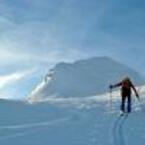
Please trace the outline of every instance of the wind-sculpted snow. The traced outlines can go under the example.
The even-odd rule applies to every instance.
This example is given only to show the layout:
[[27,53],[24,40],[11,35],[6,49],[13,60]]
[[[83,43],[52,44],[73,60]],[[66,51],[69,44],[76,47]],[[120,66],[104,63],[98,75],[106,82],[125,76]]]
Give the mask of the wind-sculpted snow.
[[[30,135],[37,132],[38,133],[43,130],[43,128],[50,126],[52,126],[63,123],[67,123],[67,120],[68,122],[70,118],[60,118],[60,119],[49,121],[41,122],[30,124],[13,125],[4,126],[0,126],[0,130],[11,130],[15,131],[20,130],[20,132],[16,133],[12,134],[14,135],[3,136],[5,137],[0,137],[0,140],[4,140],[9,139],[20,137],[27,135],[29,135],[30,133]],[[30,131],[31,130],[27,131],[22,131],[26,129],[32,129],[30,128],[34,129]]]
[[47,121],[35,123],[27,124],[23,124],[17,125],[19,124],[15,125],[10,125],[4,126],[0,126],[0,130],[4,130],[15,129],[25,129],[30,128],[43,127],[43,126],[46,127],[44,126],[54,125],[62,122],[62,123],[69,120],[69,118],[63,118],[61,119],[62,118],[50,121]]
[[103,57],[100,57],[96,58],[92,58],[90,59],[77,61],[73,63],[60,63],[56,65],[53,69],[53,71],[50,71],[48,75],[47,74],[43,81],[33,89],[31,94],[29,94],[28,98],[38,101],[42,99],[46,99],[50,97],[58,97],[63,98],[76,97],[76,98],[80,97],[84,98],[85,97],[93,96],[97,94],[98,95],[105,93],[108,91],[108,87],[110,83],[116,83],[119,81],[123,78],[127,76],[131,77],[131,78],[135,84],[136,85],[141,85],[145,84],[145,78],[137,72],[129,67],[122,64],[111,59],[112,58]]
[[[55,96],[51,97],[50,96],[45,98],[42,98],[38,100],[34,98],[28,98],[28,102],[33,104],[34,103],[46,102],[50,104],[51,104],[55,105],[54,104],[62,106],[68,106],[81,108],[86,107],[88,108],[96,105],[98,101],[99,102],[107,102],[109,105],[110,101],[113,101],[120,100],[120,92],[119,90],[113,91],[112,91],[110,95],[110,92],[104,94],[93,96],[87,97],[81,98],[83,97],[70,97],[66,98],[56,97]],[[145,92],[145,86],[141,86],[137,87],[137,89],[140,95],[143,96],[144,96]],[[133,92],[133,100],[135,100],[135,97]]]

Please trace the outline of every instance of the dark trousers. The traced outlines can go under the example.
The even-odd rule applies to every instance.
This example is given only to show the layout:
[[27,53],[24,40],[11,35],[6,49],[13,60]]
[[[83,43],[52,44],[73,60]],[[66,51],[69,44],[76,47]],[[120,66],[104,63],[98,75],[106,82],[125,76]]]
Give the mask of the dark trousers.
[[126,111],[125,107],[126,99],[127,101],[127,111],[128,113],[131,112],[131,95],[123,95],[122,97],[121,108],[121,109],[124,113]]

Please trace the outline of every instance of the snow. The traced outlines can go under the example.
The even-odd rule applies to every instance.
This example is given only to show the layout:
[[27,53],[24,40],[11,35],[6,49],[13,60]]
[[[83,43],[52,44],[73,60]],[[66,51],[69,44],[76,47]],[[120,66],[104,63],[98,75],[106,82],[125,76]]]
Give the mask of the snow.
[[[20,101],[0,100],[0,145],[41,145],[45,144],[50,145],[131,145],[144,145],[145,139],[145,84],[143,86],[144,78],[133,70],[123,65],[117,63],[107,58],[92,59],[80,61],[71,64],[64,63],[58,64],[51,75],[56,77],[44,79],[31,93],[26,100]],[[132,93],[132,112],[131,114],[120,117],[119,113],[120,107],[120,90],[114,90],[111,95],[111,96],[107,89],[109,84],[108,77],[112,79],[112,82],[116,82],[116,79],[124,74],[123,71],[128,72],[131,76],[135,76],[135,80],[138,79],[139,81],[135,81],[138,85],[137,89],[141,98],[140,103]],[[86,90],[87,94],[88,95],[82,96],[82,93],[78,93],[76,87],[71,83],[71,81],[78,81],[76,86],[82,86],[77,89],[86,89],[86,87],[92,87],[98,80],[96,88]],[[75,93],[67,92],[64,85],[68,85],[67,90],[72,86],[73,91],[76,89]],[[63,95],[58,91],[61,87],[59,86],[63,80],[63,94],[67,93]],[[98,89],[101,81],[102,85],[106,84],[103,90]],[[93,75],[95,82],[87,82]],[[114,73],[106,71],[110,69],[116,70]],[[104,68],[99,68],[100,73],[95,69],[99,66]],[[71,80],[67,75],[68,71],[71,77],[74,76]],[[80,65],[86,72],[80,70]],[[91,70],[91,76],[86,74]],[[81,74],[86,81],[82,81]],[[88,84],[83,85],[84,82],[90,83]],[[97,87],[98,92],[94,91]],[[118,69],[118,65],[123,67],[119,68]],[[69,83],[65,83],[67,79]],[[75,74],[77,70],[77,76]],[[104,69],[106,73],[104,74]],[[65,95],[69,93],[68,96]],[[57,82],[59,85],[56,85]],[[112,96],[112,99],[109,98]]]
[[141,85],[145,84],[145,78],[141,75],[132,69],[127,66],[124,65],[109,58],[105,57],[97,57],[95,58],[89,58],[91,59],[77,61],[71,64],[67,63],[60,63],[56,65],[53,69],[53,73],[52,71],[50,71],[51,77],[50,76],[46,82],[46,78],[39,84],[36,87],[28,97],[31,100],[39,101],[43,99],[45,100],[46,99],[54,97],[66,98],[73,97],[73,98],[94,96],[103,94],[107,92],[109,84],[113,84],[119,82],[124,76],[129,75],[133,81],[135,85]]
[[[110,101],[110,94],[111,96],[112,100],[114,100],[115,101],[120,99],[120,90],[114,90],[116,91],[112,91],[111,94],[110,93],[110,92],[98,95],[86,97],[82,98],[83,97],[67,97],[69,98],[63,97],[49,96],[45,98],[42,98],[36,101],[36,99],[34,98],[28,98],[27,100],[28,102],[34,104],[32,103],[37,103],[46,102],[50,104],[57,104],[65,106],[69,105],[70,107],[70,105],[74,106],[75,104],[76,108],[78,105],[78,107],[83,106],[81,107],[86,106],[84,107],[91,105],[91,106],[97,102],[100,101],[98,102],[103,102],[107,100],[108,100],[108,102]],[[145,94],[145,85],[141,86],[136,87],[137,90],[141,96]],[[135,99],[135,95],[133,91],[133,96]]]
[[130,144],[134,145],[138,144],[140,145],[144,145],[145,137],[145,100],[144,98],[145,86],[143,86],[139,89],[142,90],[141,97],[141,103],[136,100],[133,101],[133,112],[126,117],[120,117],[119,114],[120,99],[116,95],[118,91],[113,92],[113,100],[112,104],[113,108],[111,108],[109,100],[109,94],[100,96],[95,96],[84,98],[51,98],[46,101],[29,104],[29,102],[12,101],[0,100],[0,112],[1,116],[0,121],[0,144],[7,145],[15,144],[16,145],[39,145],[43,144],[58,145],[108,145],[126,145]]

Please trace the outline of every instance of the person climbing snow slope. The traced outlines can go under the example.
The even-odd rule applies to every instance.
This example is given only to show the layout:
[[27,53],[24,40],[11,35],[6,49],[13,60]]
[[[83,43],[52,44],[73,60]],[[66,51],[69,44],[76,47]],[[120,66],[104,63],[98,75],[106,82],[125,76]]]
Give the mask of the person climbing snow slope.
[[[127,77],[125,78],[120,82],[114,85],[111,85],[109,86],[111,90],[112,89],[117,87],[121,87],[121,98],[122,96],[121,104],[121,108],[120,108],[123,114],[124,113],[130,113],[131,111],[131,107],[132,97],[131,99],[132,90],[132,88],[135,94],[139,101],[139,95],[135,87],[129,77]],[[127,99],[127,112],[126,109],[125,105]]]

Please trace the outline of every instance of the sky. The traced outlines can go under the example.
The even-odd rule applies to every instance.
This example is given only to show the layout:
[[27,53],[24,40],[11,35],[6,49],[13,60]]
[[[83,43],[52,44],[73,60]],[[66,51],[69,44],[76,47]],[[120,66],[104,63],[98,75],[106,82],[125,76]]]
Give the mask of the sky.
[[[83,59],[96,56],[108,56],[121,62],[122,62],[135,69],[144,75],[145,70],[144,66],[145,62],[144,56],[145,50],[145,28],[144,30],[145,22],[145,0],[0,0],[0,75],[0,97],[3,98],[13,97],[20,98],[26,96],[37,83],[39,82],[49,69],[57,63],[62,61],[71,62],[79,59]],[[14,76],[18,74],[18,78]]]

